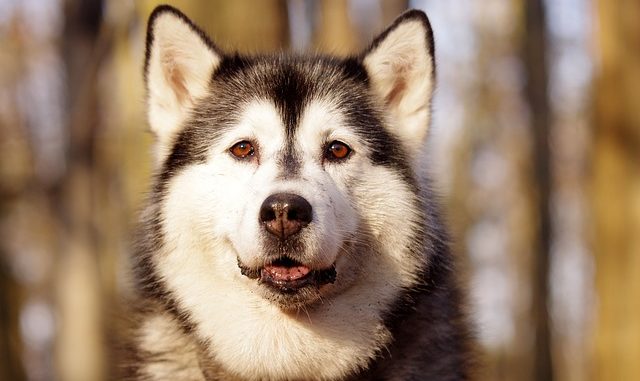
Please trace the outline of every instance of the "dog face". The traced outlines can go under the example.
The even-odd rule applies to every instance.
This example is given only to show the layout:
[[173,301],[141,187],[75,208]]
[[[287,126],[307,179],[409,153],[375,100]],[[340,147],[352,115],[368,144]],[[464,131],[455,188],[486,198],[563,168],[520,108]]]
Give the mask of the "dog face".
[[428,123],[433,70],[430,33],[421,14],[407,15],[379,37],[361,57],[347,59],[273,56],[249,57],[224,55],[186,17],[171,8],[157,10],[150,21],[146,70],[150,124],[158,139],[158,162],[161,166],[163,246],[167,256],[180,256],[181,268],[198,256],[208,257],[197,271],[250,289],[287,310],[315,303],[325,293],[335,292],[356,280],[371,246],[377,246],[383,234],[402,238],[410,234],[421,213],[416,198],[413,162],[425,136]]
[[[423,12],[405,13],[360,56],[343,59],[320,56],[245,56],[224,54],[183,15],[171,7],[160,7],[152,14],[149,24],[145,70],[150,126],[157,138],[158,175],[146,220],[154,237],[154,254],[142,259],[152,285],[173,298],[180,313],[188,318],[204,338],[216,344],[216,348],[237,347],[248,326],[262,331],[262,337],[254,336],[246,343],[260,353],[252,353],[251,361],[262,361],[269,379],[308,378],[308,373],[333,375],[347,372],[344,363],[327,364],[340,347],[349,352],[351,370],[364,365],[388,339],[384,331],[371,335],[399,292],[415,284],[426,259],[423,255],[425,219],[418,162],[429,122],[433,77],[433,55],[431,31]],[[355,331],[357,339],[349,345],[327,344],[321,369],[294,369],[295,350],[281,355],[268,343],[303,337],[320,342],[328,339],[324,327],[339,341],[341,329]],[[256,316],[294,316],[302,309],[313,322],[315,331],[306,330],[298,323],[276,323],[267,330],[255,322]],[[231,364],[242,359],[241,353],[219,349],[215,357]],[[237,325],[238,335],[220,333],[220,326],[232,331]],[[350,312],[356,321],[340,321]],[[286,336],[275,331],[287,324]],[[266,374],[243,375],[260,378]]]

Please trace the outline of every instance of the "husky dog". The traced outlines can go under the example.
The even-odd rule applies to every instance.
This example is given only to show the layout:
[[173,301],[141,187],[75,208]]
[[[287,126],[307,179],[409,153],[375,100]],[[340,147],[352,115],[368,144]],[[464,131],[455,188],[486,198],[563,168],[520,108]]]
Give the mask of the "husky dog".
[[425,13],[413,10],[403,14],[360,55],[344,59],[318,55],[245,55],[224,53],[183,14],[167,5],[154,10],[148,24],[145,70],[149,124],[157,139],[157,173],[141,226],[133,271],[136,281],[135,324],[128,336],[126,379],[147,380],[469,380],[471,344],[469,330],[462,311],[462,297],[434,195],[430,192],[422,157],[429,124],[435,67],[432,31]]

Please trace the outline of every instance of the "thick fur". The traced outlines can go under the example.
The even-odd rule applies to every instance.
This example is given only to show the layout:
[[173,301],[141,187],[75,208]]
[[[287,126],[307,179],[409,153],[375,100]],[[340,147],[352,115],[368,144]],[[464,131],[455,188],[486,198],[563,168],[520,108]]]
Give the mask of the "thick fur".
[[[470,378],[470,335],[462,311],[463,301],[445,234],[421,159],[429,123],[435,68],[432,32],[425,14],[416,10],[403,14],[360,55],[344,59],[322,56],[265,55],[249,56],[223,54],[183,13],[163,5],[150,15],[145,69],[150,127],[157,138],[157,175],[142,219],[134,261],[136,291],[121,369],[123,379],[140,380],[462,380]],[[313,220],[297,234],[283,243],[266,232],[258,217],[262,202],[270,195],[283,192],[299,194],[313,207]],[[293,259],[316,272],[335,267],[335,282],[314,284],[292,293],[275,289],[247,274],[256,274],[281,255]],[[229,149],[241,141],[250,142],[256,151],[246,158],[233,157]],[[327,155],[330,145],[337,141],[350,147],[349,157],[339,160]]]

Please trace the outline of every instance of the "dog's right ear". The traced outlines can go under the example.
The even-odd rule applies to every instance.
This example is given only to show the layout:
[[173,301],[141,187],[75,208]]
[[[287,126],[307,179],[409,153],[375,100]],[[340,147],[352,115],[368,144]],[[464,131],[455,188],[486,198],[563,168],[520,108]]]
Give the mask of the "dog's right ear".
[[430,106],[434,88],[435,70],[433,32],[426,14],[418,10],[409,10],[397,18],[391,26],[377,37],[370,46],[361,56],[361,61],[367,72],[373,89],[388,110],[392,120],[390,127],[414,154],[421,150],[428,131],[431,114]]
[[182,13],[171,6],[161,5],[154,9],[148,21],[145,64],[144,68],[148,118],[151,129],[158,139],[161,158],[165,154],[175,136],[180,129],[196,100],[205,95],[213,73],[222,60],[222,55],[202,30],[197,27]]

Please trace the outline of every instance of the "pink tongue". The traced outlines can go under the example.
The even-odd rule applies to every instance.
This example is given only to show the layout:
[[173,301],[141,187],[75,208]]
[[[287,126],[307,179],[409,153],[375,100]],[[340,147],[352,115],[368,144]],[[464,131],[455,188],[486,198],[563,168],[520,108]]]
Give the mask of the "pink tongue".
[[309,267],[304,266],[300,266],[288,267],[280,266],[268,265],[263,268],[271,275],[272,279],[279,280],[289,281],[296,280],[302,278],[307,275],[310,271]]

